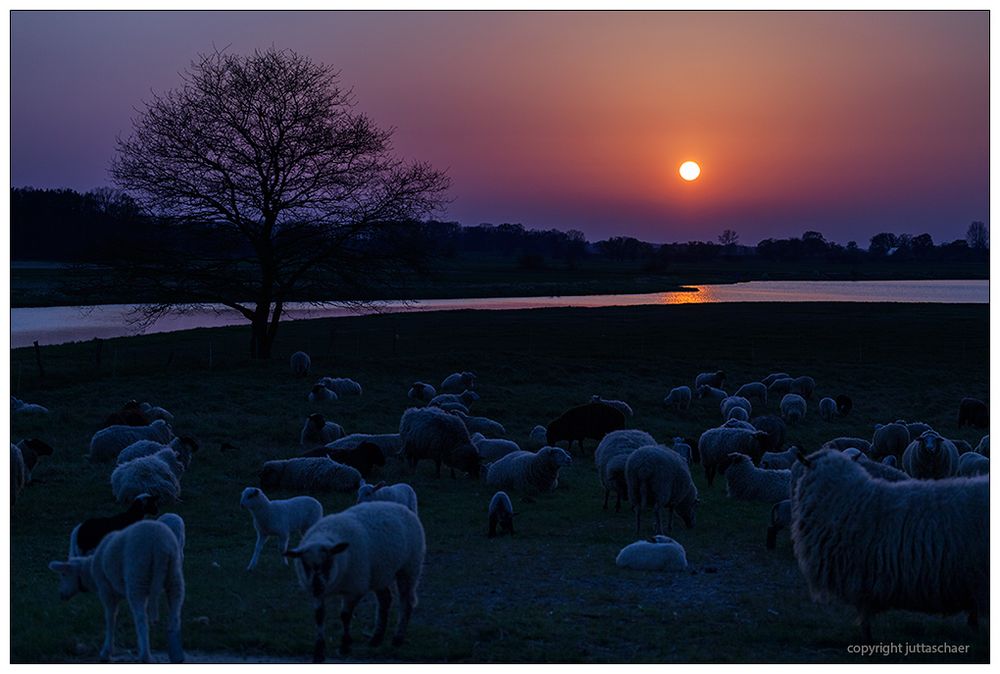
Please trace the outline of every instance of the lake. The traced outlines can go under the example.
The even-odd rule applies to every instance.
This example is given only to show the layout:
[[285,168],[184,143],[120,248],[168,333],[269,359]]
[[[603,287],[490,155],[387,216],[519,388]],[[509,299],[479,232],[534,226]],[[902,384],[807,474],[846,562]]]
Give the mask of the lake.
[[[405,306],[398,302],[388,303],[383,312],[398,312],[473,309],[492,310],[562,307],[592,307],[731,302],[832,302],[989,303],[989,280],[906,280],[901,281],[756,281],[743,283],[694,286],[688,291],[639,294],[418,300]],[[162,332],[243,324],[246,320],[234,311],[223,307],[198,307],[184,314],[164,317],[142,332],[127,322],[128,312],[136,306],[119,304],[93,307],[59,307],[15,308],[11,310],[11,348],[29,346],[36,340],[43,345]],[[316,307],[303,302],[286,305],[286,320],[350,316],[359,313],[340,307]]]

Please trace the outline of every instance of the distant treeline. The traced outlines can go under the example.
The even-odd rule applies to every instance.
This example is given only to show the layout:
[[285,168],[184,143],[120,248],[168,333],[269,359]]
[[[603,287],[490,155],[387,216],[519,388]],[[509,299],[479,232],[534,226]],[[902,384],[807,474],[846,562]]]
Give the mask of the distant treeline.
[[[615,261],[639,263],[649,270],[665,269],[675,262],[701,262],[749,257],[779,262],[800,261],[848,263],[921,260],[925,261],[976,262],[988,260],[988,230],[981,221],[970,224],[965,238],[936,244],[928,233],[916,235],[881,232],[872,237],[864,249],[852,240],[845,246],[826,240],[822,233],[808,230],[801,238],[765,239],[753,246],[738,245],[739,234],[728,229],[718,237],[719,242],[693,241],[685,243],[655,244],[623,236],[588,243],[582,231],[535,230],[516,224],[463,226],[456,222],[428,221],[408,230],[409,237],[441,256],[456,257],[467,252],[511,257],[523,268],[538,268],[561,263],[573,268],[580,259],[597,256]],[[47,260],[65,262],[108,262],[154,232],[156,224],[142,215],[128,194],[106,188],[81,193],[68,189],[15,188],[11,190],[11,254],[13,260]]]

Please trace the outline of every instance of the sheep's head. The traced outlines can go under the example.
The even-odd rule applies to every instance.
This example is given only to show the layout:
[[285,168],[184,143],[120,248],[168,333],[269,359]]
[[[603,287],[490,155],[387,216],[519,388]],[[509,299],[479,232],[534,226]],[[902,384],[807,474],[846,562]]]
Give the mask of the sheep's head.
[[934,431],[926,431],[920,436],[919,440],[924,450],[932,454],[937,454],[942,448],[944,438]]
[[693,529],[695,525],[696,513],[696,509],[700,502],[698,497],[697,490],[692,483],[691,489],[686,498],[681,501],[675,509],[688,529]]
[[241,507],[248,508],[252,504],[261,500],[263,493],[260,489],[252,487],[246,487],[242,493],[240,503]]
[[547,457],[545,458],[558,467],[563,467],[572,465],[572,459],[568,452],[558,447],[551,446],[540,449],[538,455]]
[[314,597],[319,598],[324,597],[326,586],[335,581],[339,575],[336,563],[337,556],[349,548],[349,543],[344,542],[334,544],[322,543],[316,543],[304,545],[288,550],[283,553],[286,557],[299,560],[300,568],[300,579],[305,587]]
[[78,593],[88,591],[90,584],[89,564],[92,557],[73,557],[66,561],[51,561],[47,567],[59,575],[59,592],[61,600],[65,601],[70,599]]
[[472,403],[480,400],[480,396],[476,392],[469,390],[465,390],[462,394],[460,394],[459,398],[467,407]]

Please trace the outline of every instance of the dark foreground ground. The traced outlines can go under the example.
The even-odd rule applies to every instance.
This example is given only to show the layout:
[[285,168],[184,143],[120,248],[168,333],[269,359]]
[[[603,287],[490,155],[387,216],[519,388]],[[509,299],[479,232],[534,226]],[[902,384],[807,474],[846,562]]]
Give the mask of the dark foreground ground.
[[[175,413],[175,432],[197,436],[202,446],[183,482],[183,503],[173,509],[187,520],[183,641],[198,659],[309,661],[312,645],[312,615],[306,596],[270,541],[255,572],[244,571],[255,542],[251,519],[238,502],[263,460],[295,456],[302,419],[318,409],[351,432],[395,432],[413,380],[437,383],[449,372],[473,368],[481,379],[475,412],[502,421],[512,439],[523,442],[530,428],[597,394],[628,401],[636,411],[629,424],[662,439],[696,435],[721,421],[717,405],[697,402],[685,416],[665,412],[660,403],[667,391],[706,370],[722,368],[730,375],[728,390],[777,370],[814,375],[819,387],[804,424],[791,430],[789,440],[810,449],[837,435],[870,437],[873,423],[899,419],[927,421],[947,436],[977,443],[982,432],[956,428],[958,401],[968,395],[988,400],[988,306],[819,304],[747,304],[487,312],[469,311],[306,321],[283,325],[273,362],[246,361],[248,335],[244,329],[203,330],[106,341],[99,366],[91,343],[42,348],[45,378],[39,378],[32,350],[12,351],[11,393],[54,410],[45,423],[15,419],[11,437],[41,436],[57,449],[39,467],[13,513],[11,528],[11,657],[14,662],[95,662],[104,631],[100,603],[90,594],[60,604],[55,576],[45,565],[66,555],[70,529],[84,517],[120,511],[111,499],[108,466],[86,463],[89,439],[105,415],[130,398],[154,401]],[[620,548],[636,539],[632,516],[603,511],[590,444],[561,478],[558,491],[527,502],[516,495],[517,536],[487,539],[485,509],[493,490],[469,479],[434,478],[429,463],[409,477],[399,465],[386,466],[385,479],[410,481],[418,492],[428,546],[419,602],[405,646],[370,649],[356,637],[371,626],[373,602],[364,601],[355,620],[355,659],[364,662],[985,662],[989,659],[988,623],[978,635],[966,628],[964,616],[942,617],[895,611],[874,621],[876,641],[970,645],[965,656],[860,657],[846,652],[859,638],[851,608],[811,603],[786,535],[772,552],[763,547],[769,505],[731,502],[720,483],[708,490],[699,465],[693,471],[702,500],[695,529],[675,528],[674,535],[687,549],[691,573],[653,574],[619,570],[613,562]],[[305,401],[310,383],[321,375],[350,376],[364,385],[364,395],[317,408]],[[855,399],[853,415],[834,422],[820,421],[814,405],[819,396],[843,393]],[[313,355],[313,378],[302,380],[290,376],[287,356],[301,348]],[[124,605],[119,614],[119,648],[136,648],[131,619]],[[349,495],[320,496],[327,513],[353,503]],[[154,648],[163,659],[164,636],[160,626],[153,633]],[[337,634],[336,612],[329,610],[328,634]],[[223,441],[239,448],[222,453]]]

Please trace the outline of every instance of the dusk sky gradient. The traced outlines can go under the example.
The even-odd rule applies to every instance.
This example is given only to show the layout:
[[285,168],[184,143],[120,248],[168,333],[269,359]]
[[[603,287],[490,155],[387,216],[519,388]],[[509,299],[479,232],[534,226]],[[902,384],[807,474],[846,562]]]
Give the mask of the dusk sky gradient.
[[[354,87],[360,109],[382,125],[395,127],[396,152],[449,170],[453,200],[443,218],[465,224],[519,222],[530,228],[582,229],[591,240],[622,234],[656,242],[714,239],[725,227],[737,230],[744,244],[818,230],[834,241],[857,240],[863,247],[877,231],[930,233],[937,243],[963,237],[970,220],[988,221],[989,173],[988,12],[543,12],[13,12],[11,16],[11,186],[90,188],[111,185],[107,171],[118,133],[128,135],[133,108],[151,93],[179,86],[179,74],[199,52],[225,47],[238,54],[265,47],[289,48],[341,69],[342,84]],[[701,163],[702,176],[687,184],[676,173],[686,158]]]

